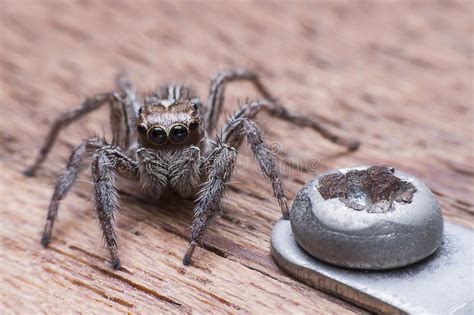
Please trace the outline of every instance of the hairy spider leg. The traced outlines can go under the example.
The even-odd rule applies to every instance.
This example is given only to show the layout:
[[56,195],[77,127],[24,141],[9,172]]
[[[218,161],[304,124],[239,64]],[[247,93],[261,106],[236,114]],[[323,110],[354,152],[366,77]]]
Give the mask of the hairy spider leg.
[[126,72],[120,72],[116,77],[116,84],[119,92],[122,97],[118,100],[113,101],[111,104],[111,123],[113,140],[112,143],[118,145],[125,150],[129,149],[132,144],[136,141],[137,136],[135,126],[135,121],[138,116],[139,109],[141,106],[140,100],[136,89]]
[[109,250],[112,259],[111,264],[112,268],[116,270],[121,268],[121,264],[118,253],[117,239],[113,224],[114,217],[117,210],[117,198],[118,194],[116,186],[114,184],[115,178],[117,174],[124,177],[138,179],[138,164],[125,155],[121,150],[114,146],[109,145],[99,149],[95,152],[91,170],[94,182],[94,192],[96,203],[96,209],[105,242]]
[[221,71],[215,75],[210,84],[207,105],[207,110],[205,114],[204,120],[206,124],[207,132],[209,133],[213,132],[217,125],[218,120],[222,112],[226,85],[231,82],[238,81],[247,81],[251,82],[262,96],[266,99],[272,100],[274,99],[268,90],[261,82],[259,76],[255,73],[246,69],[237,68],[239,69],[230,69]]
[[101,93],[91,97],[86,98],[78,107],[68,112],[63,113],[55,120],[37,157],[32,165],[24,171],[25,176],[34,176],[36,172],[46,159],[60,132],[73,122],[93,111],[98,109],[105,104],[110,104],[111,116],[111,127],[113,138],[113,144],[117,144],[123,148],[127,148],[131,145],[135,131],[133,127],[133,122],[137,114],[139,105],[139,101],[136,90],[126,74],[121,72],[116,79],[118,88],[118,92],[113,92]]
[[201,240],[208,225],[210,224],[211,220],[218,211],[220,202],[225,193],[226,185],[231,177],[237,156],[237,151],[233,148],[223,143],[219,142],[204,162],[208,171],[207,180],[201,187],[196,200],[197,204],[194,210],[194,217],[191,229],[191,235],[188,249],[184,256],[183,261],[183,265],[189,265],[195,248]]
[[[110,223],[104,222],[113,218],[102,213],[106,209],[111,212],[115,208],[110,206],[110,200],[115,201],[116,192],[114,187],[110,188],[104,181],[110,172],[116,173],[122,177],[133,180],[138,180],[138,166],[136,162],[131,159],[117,148],[116,146],[110,145],[102,138],[92,138],[80,144],[73,150],[66,167],[64,171],[58,179],[50,203],[41,242],[45,247],[50,243],[51,239],[54,222],[57,216],[60,202],[67,194],[76,180],[82,167],[84,158],[87,156],[95,155],[92,169],[96,185],[95,196],[96,194],[98,217],[100,221],[106,243],[111,251],[113,261],[112,266],[117,265],[115,258],[119,258],[116,252],[116,242],[114,246],[115,235],[108,226]],[[102,165],[107,162],[106,166]]]
[[58,211],[60,201],[65,198],[67,194],[76,180],[82,168],[84,159],[89,150],[100,148],[106,144],[104,140],[99,138],[95,138],[83,142],[74,148],[70,156],[66,167],[63,172],[59,177],[55,185],[54,192],[51,198],[49,206],[45,225],[41,240],[42,245],[46,247],[50,243],[54,224]]
[[267,110],[272,116],[282,119],[299,126],[308,127],[319,133],[325,138],[332,142],[346,147],[350,150],[356,150],[360,145],[360,141],[353,139],[349,139],[338,135],[329,130],[322,122],[315,118],[310,118],[292,113],[276,99],[261,82],[259,76],[255,73],[245,69],[230,69],[218,73],[211,82],[208,100],[208,106],[205,118],[208,133],[215,129],[223,107],[224,95],[226,84],[235,81],[250,81],[267,101],[267,104],[250,109],[254,115],[263,109]]

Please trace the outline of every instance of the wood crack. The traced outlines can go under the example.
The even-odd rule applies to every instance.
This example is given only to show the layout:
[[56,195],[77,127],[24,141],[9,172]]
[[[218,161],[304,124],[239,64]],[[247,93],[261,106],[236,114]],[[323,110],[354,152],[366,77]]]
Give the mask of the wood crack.
[[[81,259],[74,255],[68,253],[56,247],[50,245],[49,248],[57,252],[74,260],[78,260],[82,263],[87,265],[92,268],[108,276],[118,280],[128,285],[133,288],[146,294],[154,297],[161,301],[168,303],[174,306],[184,310],[182,303],[180,303],[171,298],[161,294],[154,290],[144,285],[135,282],[129,279],[124,277],[119,274],[120,271],[110,271],[100,267],[85,260]],[[93,254],[89,254],[96,257],[100,257]],[[83,250],[80,251],[88,253]]]
[[133,308],[135,305],[124,300],[110,295],[105,292],[94,287],[86,283],[75,278],[70,277],[64,274],[60,274],[54,270],[48,267],[43,267],[43,268],[46,272],[60,276],[74,285],[87,289],[108,300],[119,304],[128,308]]

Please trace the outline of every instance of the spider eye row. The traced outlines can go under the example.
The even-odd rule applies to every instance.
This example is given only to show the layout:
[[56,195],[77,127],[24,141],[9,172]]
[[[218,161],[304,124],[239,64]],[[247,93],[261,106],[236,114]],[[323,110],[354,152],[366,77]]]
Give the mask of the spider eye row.
[[164,128],[160,126],[153,126],[148,129],[143,125],[138,125],[137,130],[140,134],[144,135],[146,134],[148,139],[153,143],[157,145],[163,144],[169,139],[171,143],[179,144],[185,141],[189,135],[189,130],[195,130],[198,126],[198,122],[191,122],[188,127],[183,124],[179,123],[172,126],[168,131]]

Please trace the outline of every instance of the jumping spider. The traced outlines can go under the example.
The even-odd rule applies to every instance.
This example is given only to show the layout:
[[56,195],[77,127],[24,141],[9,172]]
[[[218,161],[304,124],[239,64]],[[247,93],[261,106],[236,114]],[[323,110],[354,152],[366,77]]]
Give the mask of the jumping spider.
[[[142,102],[131,82],[124,73],[117,77],[118,91],[99,94],[84,100],[77,109],[61,114],[54,123],[33,165],[25,171],[25,175],[33,176],[46,158],[60,131],[74,121],[106,104],[110,104],[113,141],[109,144],[104,138],[93,138],[85,141],[73,149],[66,168],[58,180],[50,203],[41,242],[45,247],[50,243],[54,222],[57,216],[60,201],[66,196],[81,170],[86,157],[92,160],[92,173],[97,213],[104,238],[112,259],[111,264],[114,269],[119,269],[121,265],[118,253],[117,240],[113,225],[114,216],[117,208],[117,192],[114,182],[117,175],[140,184],[143,191],[157,197],[167,188],[183,198],[197,196],[189,244],[183,259],[184,266],[189,264],[195,248],[199,244],[208,225],[217,212],[234,167],[238,149],[245,137],[265,178],[272,184],[273,192],[279,203],[284,218],[288,218],[289,212],[280,174],[273,156],[264,141],[262,132],[253,119],[259,112],[263,111],[301,127],[312,128],[331,141],[355,151],[360,142],[339,137],[328,130],[318,121],[291,113],[272,96],[255,73],[241,68],[219,72],[210,84],[207,106],[203,105],[192,88],[185,86],[167,85],[145,95]],[[213,139],[208,136],[214,132],[223,106],[226,83],[239,80],[250,81],[264,98],[260,100],[246,103],[228,119],[219,136]]]

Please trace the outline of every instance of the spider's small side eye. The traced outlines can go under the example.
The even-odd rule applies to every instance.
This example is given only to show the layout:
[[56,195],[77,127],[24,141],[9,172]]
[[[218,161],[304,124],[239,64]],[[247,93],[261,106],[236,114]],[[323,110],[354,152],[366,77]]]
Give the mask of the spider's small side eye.
[[143,134],[143,135],[147,133],[147,130],[145,126],[140,124],[140,125],[137,126],[137,129],[138,133]]
[[141,115],[143,111],[143,107],[140,107],[138,110],[138,115]]
[[189,124],[189,128],[190,130],[194,130],[198,128],[199,124],[198,122],[194,121]]
[[198,104],[193,102],[192,105],[194,110],[197,111],[199,107]]

